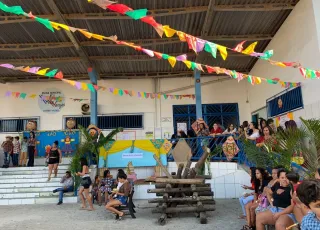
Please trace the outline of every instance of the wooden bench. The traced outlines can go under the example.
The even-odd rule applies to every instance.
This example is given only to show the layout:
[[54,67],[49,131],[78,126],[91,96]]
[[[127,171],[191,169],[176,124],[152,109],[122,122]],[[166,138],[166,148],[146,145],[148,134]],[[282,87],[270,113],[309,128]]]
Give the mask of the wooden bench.
[[[134,210],[135,206],[133,202],[133,198],[134,190],[132,190],[129,195],[128,197],[127,204],[128,205],[120,205],[117,207],[115,208],[119,211],[129,211],[127,212],[128,213],[124,212],[125,215],[129,215],[129,213],[134,220],[136,217],[134,213],[136,213],[135,208]],[[116,215],[116,219],[119,219],[119,215]]]

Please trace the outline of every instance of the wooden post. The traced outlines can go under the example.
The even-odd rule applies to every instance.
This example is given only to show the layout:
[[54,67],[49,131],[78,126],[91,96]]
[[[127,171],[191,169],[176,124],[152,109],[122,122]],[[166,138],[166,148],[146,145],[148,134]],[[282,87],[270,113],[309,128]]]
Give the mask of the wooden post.
[[162,178],[156,178],[155,182],[158,183],[175,184],[204,184],[204,182],[205,180],[200,178],[194,179],[178,179]]
[[153,156],[154,158],[157,162],[168,178],[172,178],[171,174],[169,173],[166,167],[164,167],[162,163],[158,157],[154,154]]
[[[202,212],[211,211],[215,211],[215,207],[213,206],[211,206],[209,207],[200,208],[196,207],[183,207],[167,208],[165,211],[165,213],[185,213]],[[157,208],[152,210],[152,213],[161,213],[164,211],[161,209]]]

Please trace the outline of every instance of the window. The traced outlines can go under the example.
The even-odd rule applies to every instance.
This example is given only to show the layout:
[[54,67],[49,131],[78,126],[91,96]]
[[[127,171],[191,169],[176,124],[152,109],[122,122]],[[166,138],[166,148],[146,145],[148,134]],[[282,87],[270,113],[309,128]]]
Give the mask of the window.
[[[215,122],[219,122],[222,126],[226,128],[229,124],[233,124],[238,127],[239,123],[238,103],[226,103],[224,104],[203,104],[202,106],[203,118],[210,128],[212,127]],[[196,121],[196,105],[173,105],[173,113],[174,129],[177,133],[177,123],[186,123],[189,130],[191,127],[192,123]]]
[[[129,114],[127,115],[99,115],[98,118],[98,124],[97,126],[101,129],[114,129],[120,127],[124,128],[125,129],[142,129],[143,127],[143,114]],[[77,125],[80,125],[84,127],[88,127],[90,124],[90,116],[81,116],[83,117],[75,116],[67,116],[63,118],[64,120],[64,124],[66,124],[66,122],[69,118],[73,118],[76,122]]]
[[25,131],[28,121],[32,120],[37,122],[38,129],[39,127],[40,118],[38,117],[25,117],[21,118],[1,118],[0,121],[0,131],[1,133],[20,132]]
[[292,89],[288,89],[276,95],[271,98],[267,99],[266,104],[267,102],[267,107],[268,117],[273,117],[303,108],[303,103],[302,92],[301,87],[297,87]]

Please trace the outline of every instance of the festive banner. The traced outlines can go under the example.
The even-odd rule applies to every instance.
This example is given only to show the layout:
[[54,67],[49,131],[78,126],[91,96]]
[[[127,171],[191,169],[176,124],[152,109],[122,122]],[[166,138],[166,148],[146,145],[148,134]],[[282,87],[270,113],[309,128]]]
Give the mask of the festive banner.
[[[213,47],[211,42],[193,36],[184,32],[175,30],[168,25],[163,25],[159,23],[151,16],[147,16],[147,9],[134,10],[127,6],[123,4],[116,4],[116,2],[112,2],[107,0],[88,0],[89,3],[93,3],[104,9],[108,9],[112,11],[127,15],[131,17],[136,20],[139,19],[143,22],[149,24],[153,27],[162,38],[163,32],[167,37],[171,37],[175,35],[179,37],[180,41],[188,43],[189,49],[193,50],[197,53],[202,51],[203,49],[207,52],[211,53],[214,58],[216,58],[216,50],[219,50],[222,57],[225,61],[228,55],[227,50],[240,53],[268,61],[272,65],[284,67],[298,68],[303,76],[306,78],[314,79],[315,78],[320,78],[320,70],[314,70],[303,67],[300,63],[294,62],[284,62],[274,61],[270,59],[273,55],[273,50],[269,50],[263,53],[256,53],[254,50],[258,42],[251,43],[245,50],[243,46],[246,41],[244,41],[239,44],[234,48],[230,48],[216,44]],[[130,16],[131,15],[137,12],[143,12],[137,17]],[[308,75],[306,70],[308,69]]]
[[78,98],[72,98],[60,97],[48,96],[33,94],[29,94],[21,92],[14,92],[8,91],[5,93],[5,97],[11,97],[19,99],[24,99],[29,98],[33,99],[40,98],[44,100],[60,102],[61,101],[64,99],[69,99],[75,102],[89,101],[88,100],[90,99]]
[[[228,70],[223,68],[207,66],[197,63],[189,61],[182,57],[186,57],[186,55],[181,55],[177,57],[173,57],[167,54],[163,54],[150,50],[146,50],[139,46],[135,46],[133,43],[129,43],[122,41],[118,41],[116,36],[107,37],[100,35],[91,33],[84,30],[49,21],[52,25],[52,28],[58,29],[62,28],[73,32],[78,31],[88,38],[103,39],[110,40],[120,45],[125,45],[135,49],[135,50],[144,52],[150,56],[155,56],[160,59],[168,60],[168,61],[173,68],[178,60],[180,60],[185,63],[188,68],[193,70],[197,69],[204,72],[203,67],[206,67],[209,73],[215,72],[218,74],[225,74],[239,81],[244,78],[248,78],[248,80],[253,86],[256,82],[260,84],[262,80],[270,84],[279,84],[283,87],[294,87],[300,85],[300,83],[284,82],[274,78],[272,80],[264,78],[246,75],[246,74],[239,73],[233,70]],[[184,33],[180,31],[179,34],[179,39],[188,41],[189,48],[195,50],[195,51],[203,49],[209,52],[214,56],[215,56],[218,49],[224,61],[227,57],[227,47],[212,43],[206,41]],[[41,69],[40,67],[15,67],[10,64],[2,64],[1,66],[7,68],[27,72],[36,73],[34,74],[50,77],[55,77],[59,79],[63,79],[63,75],[62,72],[55,69],[48,72],[48,68]],[[80,84],[74,81],[65,81],[80,89],[93,91],[99,89],[99,86],[93,86],[92,84],[82,83]],[[109,5],[107,7],[108,9],[112,8],[113,10],[123,14],[133,10],[122,4],[109,4],[111,1],[107,1]],[[255,41],[241,53],[258,56],[260,55],[256,53],[255,54],[254,49],[257,43]],[[311,78],[318,75],[309,69],[300,69],[300,72]],[[2,4],[0,8],[6,12],[16,12],[12,8]],[[168,26],[164,26],[165,30],[163,30],[166,34],[171,35],[175,31]],[[260,54],[264,57],[269,56],[273,53],[269,51],[268,53]],[[30,13],[24,16],[32,18],[36,18]],[[168,95],[164,95],[164,99],[168,98]],[[293,65],[288,62],[286,66]],[[238,47],[237,49],[241,50],[243,49]],[[279,65],[279,62],[273,64]],[[175,98],[175,95],[169,98]],[[241,79],[237,78],[241,75]],[[96,0],[101,4],[101,1]],[[280,65],[285,65],[284,63]]]

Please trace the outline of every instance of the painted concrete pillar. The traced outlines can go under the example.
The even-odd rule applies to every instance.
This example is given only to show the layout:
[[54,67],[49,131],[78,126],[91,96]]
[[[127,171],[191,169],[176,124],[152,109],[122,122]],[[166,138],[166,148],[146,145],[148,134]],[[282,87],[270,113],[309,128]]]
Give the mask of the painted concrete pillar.
[[200,71],[198,70],[194,70],[195,85],[195,89],[196,105],[196,113],[197,119],[199,118],[203,118],[202,115],[202,107],[201,92],[201,88]]
[[[97,92],[96,90],[93,92],[91,92],[90,103],[90,123],[94,125],[98,126],[98,118],[97,109],[98,105],[97,98]],[[97,74],[95,70],[93,68],[89,67],[88,69],[88,73],[90,78],[91,83],[97,85]]]

